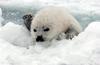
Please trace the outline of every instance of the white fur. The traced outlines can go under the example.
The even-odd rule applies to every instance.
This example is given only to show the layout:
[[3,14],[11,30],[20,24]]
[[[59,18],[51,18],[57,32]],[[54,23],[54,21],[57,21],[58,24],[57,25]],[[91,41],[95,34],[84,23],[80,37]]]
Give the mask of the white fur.
[[[40,33],[45,35],[43,36],[48,39],[45,40],[52,40],[52,39],[57,37],[61,34],[67,31],[68,28],[72,28],[73,31],[73,28],[76,32],[80,33],[81,31],[81,26],[80,25],[74,17],[70,14],[66,8],[62,7],[49,7],[42,9],[37,13],[33,19],[31,26],[31,33],[34,40],[36,37],[36,35],[33,30],[35,27],[49,26],[50,27],[50,31],[46,34],[40,32]],[[72,35],[73,34],[74,36],[76,35],[74,34],[73,33],[75,32],[70,32],[72,33],[67,33]]]

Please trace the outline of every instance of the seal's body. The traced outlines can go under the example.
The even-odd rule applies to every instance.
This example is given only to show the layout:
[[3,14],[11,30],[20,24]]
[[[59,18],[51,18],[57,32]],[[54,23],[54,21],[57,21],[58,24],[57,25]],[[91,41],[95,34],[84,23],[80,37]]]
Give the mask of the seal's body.
[[71,39],[75,36],[79,34],[81,31],[81,27],[80,25],[74,17],[70,14],[66,8],[60,7],[49,7],[42,9],[35,15],[33,21],[32,19],[30,26],[31,24],[31,31],[30,29],[33,39],[34,40],[38,42],[49,41],[56,38],[57,39],[61,39],[60,36],[61,34],[62,36],[62,33],[65,35],[66,39]]

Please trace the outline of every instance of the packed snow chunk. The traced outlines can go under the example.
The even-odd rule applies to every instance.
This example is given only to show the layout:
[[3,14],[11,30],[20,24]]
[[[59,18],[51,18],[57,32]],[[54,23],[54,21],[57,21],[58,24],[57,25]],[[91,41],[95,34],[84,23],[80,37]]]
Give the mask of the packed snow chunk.
[[[8,43],[9,42],[3,41],[5,40],[0,39],[0,65],[9,65],[7,58],[9,54],[11,51],[7,51],[10,50],[11,47],[10,46]],[[8,49],[7,50],[7,48],[8,48]]]
[[86,56],[90,56],[91,57],[87,60],[90,61],[92,65],[100,65],[100,61],[99,63],[100,59],[100,22],[93,22],[91,23],[90,23],[86,29],[81,33],[80,32],[79,36],[73,39],[74,45],[75,43],[74,47],[77,46],[77,49],[81,51],[80,52],[86,53]]
[[81,40],[82,42],[86,42],[91,41],[96,39],[100,39],[100,22],[93,22],[91,23],[90,23],[86,29],[80,34],[79,35],[77,38],[79,38],[76,40]]
[[25,52],[23,51],[27,49],[23,48],[22,48],[15,46],[8,42],[2,39],[0,39],[0,65],[12,65],[13,63],[12,64],[13,61],[9,58],[11,57],[18,56],[22,56]]
[[0,7],[0,16],[2,16],[2,11]]
[[28,31],[24,26],[15,24],[10,22],[8,23],[4,26],[0,28],[0,38],[5,40],[9,42],[10,43],[15,44],[13,45],[24,46],[28,46],[32,44],[32,40],[30,35]]
[[2,26],[2,22],[4,19],[2,17],[2,11],[0,7],[0,28]]
[[93,22],[90,24],[89,25],[85,30],[86,31],[90,32],[95,34],[97,31],[98,34],[96,35],[100,34],[100,22],[99,21],[97,22]]

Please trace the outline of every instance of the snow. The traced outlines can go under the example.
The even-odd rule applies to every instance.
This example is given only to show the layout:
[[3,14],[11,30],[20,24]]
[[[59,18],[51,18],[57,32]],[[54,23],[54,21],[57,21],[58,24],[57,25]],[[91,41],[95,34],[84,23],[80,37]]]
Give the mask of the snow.
[[[49,42],[49,43],[53,44],[51,46],[47,48],[40,45],[39,44],[35,45],[31,45],[27,44],[29,43],[33,44],[32,43],[31,37],[28,32],[25,28],[24,26],[16,24],[9,22],[11,23],[8,23],[4,26],[0,28],[0,65],[100,65],[100,54],[99,56],[100,48],[100,22],[94,22],[90,24],[89,25],[85,30],[72,40],[65,40]],[[21,47],[24,45],[25,47]],[[27,45],[29,47],[26,47]],[[58,50],[60,51],[57,51]]]
[[[100,28],[100,7],[100,0],[47,0],[16,0],[0,0],[0,38],[0,65],[100,65]],[[44,43],[44,45],[36,43],[36,46],[32,41],[32,39],[29,31],[22,25],[17,24],[11,22],[16,22],[16,20],[20,20],[18,19],[17,19],[14,21],[11,20],[13,19],[12,17],[17,14],[21,16],[21,15],[19,12],[8,14],[9,12],[4,13],[4,9],[7,10],[12,10],[12,9],[17,11],[23,10],[21,11],[25,13],[28,9],[28,13],[30,9],[37,9],[42,7],[49,6],[49,5],[58,6],[63,6],[68,7],[68,9],[72,11],[72,13],[76,14],[80,21],[82,18],[82,25],[87,24],[89,19],[91,23],[78,35],[78,36],[71,40],[68,40],[64,39],[60,41],[57,41],[55,40],[51,42],[47,42],[52,45],[48,47],[43,46],[47,44],[48,43]],[[7,20],[9,21],[6,25],[2,26],[2,23],[7,21],[6,20],[2,18],[5,17],[10,17],[10,20]],[[16,16],[15,18],[19,17],[20,16]],[[2,7],[3,11],[1,9]],[[82,17],[84,15],[86,16]],[[3,15],[5,14],[6,16]],[[81,15],[79,14],[82,14],[82,16]],[[22,4],[23,2],[23,6]],[[98,19],[99,21],[97,21]]]
[[[92,23],[88,25],[88,26],[85,30],[72,40],[68,40],[64,39],[60,41],[56,41],[48,42],[52,45],[48,47],[46,47],[41,45],[37,43],[35,46],[34,43],[32,41],[30,33],[23,25],[13,24],[15,23],[10,22],[5,25],[0,27],[0,65],[100,65],[100,47],[100,22],[96,22],[96,21]],[[46,44],[45,42],[44,44]]]
[[[28,44],[29,43],[33,42],[29,40],[31,40],[31,39],[30,35],[27,29],[23,26],[14,24],[15,23],[8,22],[10,23],[8,23],[4,26],[0,28],[0,38],[4,39],[9,42],[14,44],[15,45],[25,46],[30,45],[32,44]],[[28,45],[23,44],[26,43],[28,43],[26,44]]]

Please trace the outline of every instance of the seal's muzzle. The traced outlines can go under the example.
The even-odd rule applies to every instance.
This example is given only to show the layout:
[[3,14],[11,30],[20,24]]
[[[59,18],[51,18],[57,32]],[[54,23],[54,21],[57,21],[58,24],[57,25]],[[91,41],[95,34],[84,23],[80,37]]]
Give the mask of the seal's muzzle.
[[43,36],[41,35],[42,36],[37,36],[36,41],[37,42],[44,42]]

